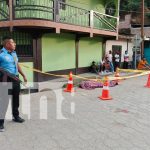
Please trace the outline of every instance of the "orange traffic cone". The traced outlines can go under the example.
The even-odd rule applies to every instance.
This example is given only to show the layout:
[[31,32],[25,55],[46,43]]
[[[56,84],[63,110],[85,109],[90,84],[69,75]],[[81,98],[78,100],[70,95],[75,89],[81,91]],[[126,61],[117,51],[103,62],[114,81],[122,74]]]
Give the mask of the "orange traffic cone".
[[150,88],[150,73],[148,77],[147,84],[144,86]]
[[67,88],[63,91],[68,92],[74,92],[73,83],[72,71],[71,73],[70,71],[69,78],[67,86]]
[[108,77],[105,77],[105,80],[103,85],[102,96],[99,97],[100,99],[105,100],[111,100],[113,98],[109,96],[109,84]]

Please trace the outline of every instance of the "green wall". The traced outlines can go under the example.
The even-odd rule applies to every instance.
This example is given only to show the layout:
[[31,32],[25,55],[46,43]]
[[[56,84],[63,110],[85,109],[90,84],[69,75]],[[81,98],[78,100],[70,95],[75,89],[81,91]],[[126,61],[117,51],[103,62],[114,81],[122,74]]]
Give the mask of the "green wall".
[[102,56],[102,39],[98,38],[82,38],[80,41],[79,56],[79,67],[83,67],[90,66],[91,62],[94,61],[96,62],[100,62],[100,60]]
[[42,38],[42,70],[44,71],[48,71],[61,70],[66,69],[75,68],[75,39],[74,35],[64,34],[45,34]]
[[99,11],[100,12],[104,12],[104,7],[103,3],[104,5],[104,0],[81,0],[83,1],[79,0],[66,0],[67,3],[71,5],[75,5],[74,6],[86,9],[91,10]]
[[[42,70],[45,71],[52,71],[70,69],[75,68],[75,38],[73,35],[65,34],[45,34],[42,38]],[[101,38],[81,38],[80,42],[79,43],[79,67],[85,67],[90,66],[90,65],[93,60],[97,62],[99,62],[101,58],[102,54],[102,42]]]
[[18,1],[18,5],[16,5],[16,0],[14,2],[14,3],[16,7],[17,11],[15,11],[15,17],[18,18],[37,18],[53,20],[53,15],[52,10],[53,4],[53,0],[34,0]]

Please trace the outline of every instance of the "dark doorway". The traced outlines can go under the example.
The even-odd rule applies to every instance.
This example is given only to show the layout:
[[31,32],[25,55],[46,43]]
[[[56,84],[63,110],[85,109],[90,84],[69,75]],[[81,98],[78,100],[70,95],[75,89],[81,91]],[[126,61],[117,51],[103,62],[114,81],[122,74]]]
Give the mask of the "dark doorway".
[[113,62],[114,64],[114,54],[115,56],[116,52],[119,52],[120,58],[120,64],[121,62],[121,58],[122,50],[122,46],[120,45],[112,45],[112,50]]

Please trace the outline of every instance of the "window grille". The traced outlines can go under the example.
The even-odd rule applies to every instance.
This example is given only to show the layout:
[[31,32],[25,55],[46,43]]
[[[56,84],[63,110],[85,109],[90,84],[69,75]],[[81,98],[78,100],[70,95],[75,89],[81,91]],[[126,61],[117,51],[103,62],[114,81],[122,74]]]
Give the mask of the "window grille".
[[[30,34],[29,33],[21,32],[13,32],[11,37],[13,38],[16,43],[16,50],[18,57],[33,57],[33,49],[32,38]],[[0,31],[0,48],[2,48],[2,39],[4,36],[8,36],[10,35],[9,31]]]
[[63,3],[60,3],[60,9],[65,10],[66,9],[66,5],[64,3],[67,1],[65,0],[61,0],[59,1]]

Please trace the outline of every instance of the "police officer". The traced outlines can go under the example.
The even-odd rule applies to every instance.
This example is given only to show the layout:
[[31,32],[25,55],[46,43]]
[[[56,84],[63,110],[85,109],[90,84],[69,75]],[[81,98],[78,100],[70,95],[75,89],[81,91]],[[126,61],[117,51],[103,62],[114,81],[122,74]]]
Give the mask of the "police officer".
[[[3,40],[3,47],[0,51],[0,68],[2,68],[7,71],[13,75],[17,77],[19,77],[19,73],[21,74],[24,80],[24,82],[28,82],[27,81],[26,77],[18,63],[18,59],[17,55],[15,51],[16,47],[16,43],[14,41],[11,37],[4,37]],[[12,84],[12,109],[13,121],[20,123],[23,123],[25,120],[20,117],[19,114],[19,100],[20,86],[20,82],[9,76],[7,76],[7,82],[11,82]],[[0,130],[1,132],[4,131],[4,120],[5,116],[4,114],[4,118],[0,118]],[[1,112],[1,110],[0,111],[0,113],[4,113],[5,114],[7,112]],[[0,109],[3,108],[1,107],[0,107]],[[1,79],[2,77],[2,76],[0,77]],[[7,108],[6,109],[7,111]]]

